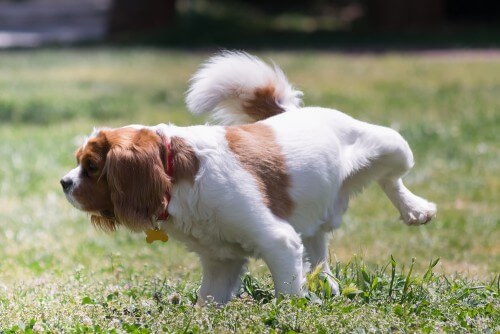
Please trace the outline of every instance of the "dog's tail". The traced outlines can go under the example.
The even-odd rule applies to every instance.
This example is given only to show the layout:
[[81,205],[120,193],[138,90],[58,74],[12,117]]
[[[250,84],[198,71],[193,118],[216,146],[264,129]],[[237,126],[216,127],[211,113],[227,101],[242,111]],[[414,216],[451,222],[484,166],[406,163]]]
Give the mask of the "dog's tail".
[[191,80],[191,84],[186,97],[187,106],[192,113],[198,114],[212,112],[212,116],[221,124],[225,125],[251,123],[273,116],[291,108],[298,108],[301,104],[302,92],[295,89],[288,81],[282,70],[276,65],[270,66],[258,58],[243,52],[231,52],[225,51],[211,58],[195,73]]

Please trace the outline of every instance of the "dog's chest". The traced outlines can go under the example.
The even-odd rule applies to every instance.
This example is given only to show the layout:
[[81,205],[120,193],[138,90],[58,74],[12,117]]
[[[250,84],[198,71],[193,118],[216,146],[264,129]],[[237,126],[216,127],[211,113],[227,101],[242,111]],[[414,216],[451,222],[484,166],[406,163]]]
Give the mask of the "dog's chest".
[[174,238],[182,242],[192,251],[216,259],[233,259],[254,256],[254,248],[244,234],[235,229],[241,222],[240,212],[245,205],[242,189],[238,184],[242,179],[242,174],[246,176],[237,159],[227,152],[226,147],[222,144],[202,149],[197,146],[200,169],[193,182],[187,181],[182,181],[175,184],[172,190],[172,196],[168,208],[171,219],[161,226],[166,232]]
[[253,251],[241,243],[227,240],[218,228],[216,222],[209,220],[194,220],[190,221],[182,221],[170,222],[165,228],[170,235],[175,239],[180,241],[186,245],[189,250],[199,254],[201,256],[207,256],[211,258],[224,260],[225,259],[233,259],[245,257],[252,255]]

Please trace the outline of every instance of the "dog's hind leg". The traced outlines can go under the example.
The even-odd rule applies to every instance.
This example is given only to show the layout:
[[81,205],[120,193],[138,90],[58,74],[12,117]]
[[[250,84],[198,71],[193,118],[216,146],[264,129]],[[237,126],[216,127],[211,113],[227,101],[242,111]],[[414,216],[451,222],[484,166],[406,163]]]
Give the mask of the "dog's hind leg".
[[333,275],[330,269],[328,255],[328,236],[324,231],[319,231],[314,235],[303,239],[304,244],[306,252],[306,256],[310,263],[310,270],[313,271],[319,266],[321,267],[320,278],[326,280],[331,289],[333,295],[339,295],[339,287],[337,283],[333,278]]
[[402,178],[413,166],[413,156],[408,144],[399,133],[389,128],[365,124],[364,126],[367,131],[359,131],[356,143],[351,148],[351,157],[355,167],[345,182],[345,186],[351,191],[358,191],[368,184],[372,180],[377,180],[381,187],[393,204],[399,211],[404,222],[409,225],[418,225],[428,223],[436,215],[436,205],[414,194],[404,186]]
[[404,222],[409,225],[419,225],[428,223],[436,214],[436,205],[414,194],[403,185],[402,177],[414,166],[413,155],[406,141],[394,130],[387,128],[382,128],[386,131],[381,131],[379,150],[377,160],[377,167],[381,169],[378,181],[381,187],[393,204],[399,211]]
[[384,178],[379,180],[380,185],[390,200],[399,211],[404,222],[409,225],[419,225],[428,223],[436,214],[436,205],[414,194],[405,187],[401,178]]

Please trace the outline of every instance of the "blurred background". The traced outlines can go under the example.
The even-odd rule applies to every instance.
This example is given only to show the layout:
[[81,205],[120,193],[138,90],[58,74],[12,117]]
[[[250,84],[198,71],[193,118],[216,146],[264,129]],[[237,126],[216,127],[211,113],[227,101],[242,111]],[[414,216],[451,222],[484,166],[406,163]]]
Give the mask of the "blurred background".
[[500,2],[492,0],[422,0],[418,1],[382,0],[291,0],[285,1],[241,0],[11,0],[1,0],[0,5],[0,47],[5,48],[89,42],[111,42],[121,44],[135,44],[171,47],[199,47],[308,48],[327,48],[384,49],[396,47],[409,49],[435,47],[492,47],[500,44]]

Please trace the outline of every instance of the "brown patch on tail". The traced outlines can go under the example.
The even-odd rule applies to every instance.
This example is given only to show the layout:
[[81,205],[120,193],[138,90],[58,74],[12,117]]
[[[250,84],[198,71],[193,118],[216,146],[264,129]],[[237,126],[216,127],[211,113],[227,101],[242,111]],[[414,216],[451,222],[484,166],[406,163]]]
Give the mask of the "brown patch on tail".
[[293,210],[294,204],[289,194],[288,190],[291,184],[290,176],[288,175],[284,158],[281,151],[281,148],[277,142],[272,129],[268,125],[257,123],[248,125],[236,126],[231,126],[226,128],[226,139],[231,150],[238,158],[244,167],[255,179],[262,194],[265,205],[269,208],[274,215],[283,219],[289,217]]
[[243,109],[246,114],[256,121],[262,120],[276,115],[284,112],[285,110],[277,103],[275,94],[276,92],[275,86],[271,85],[255,89],[254,94],[252,98],[243,102]]

